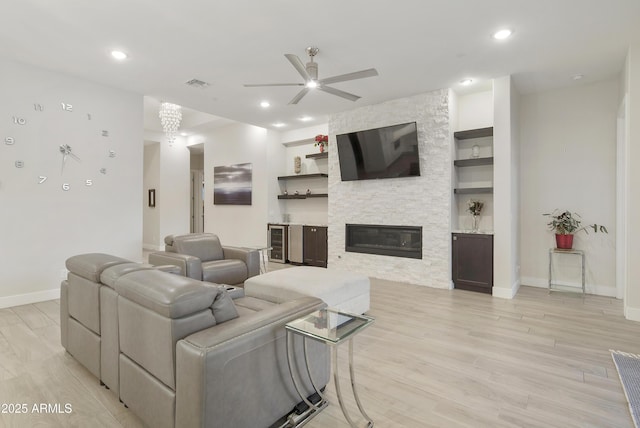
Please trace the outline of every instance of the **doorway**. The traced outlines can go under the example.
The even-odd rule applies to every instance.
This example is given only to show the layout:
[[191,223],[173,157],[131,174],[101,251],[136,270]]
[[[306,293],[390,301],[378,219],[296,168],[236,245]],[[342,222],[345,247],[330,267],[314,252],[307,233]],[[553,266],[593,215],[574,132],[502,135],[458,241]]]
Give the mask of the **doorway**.
[[204,232],[204,148],[204,143],[191,146],[187,146],[190,151],[190,233],[200,233]]

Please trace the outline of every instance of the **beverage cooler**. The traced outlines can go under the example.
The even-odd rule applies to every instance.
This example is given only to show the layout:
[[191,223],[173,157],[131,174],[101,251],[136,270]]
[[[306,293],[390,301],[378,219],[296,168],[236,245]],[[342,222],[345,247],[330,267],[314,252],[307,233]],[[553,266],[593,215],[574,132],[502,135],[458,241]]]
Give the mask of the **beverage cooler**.
[[287,261],[287,254],[288,250],[287,246],[288,238],[288,226],[280,224],[268,224],[268,245],[271,249],[269,251],[269,262],[286,263]]

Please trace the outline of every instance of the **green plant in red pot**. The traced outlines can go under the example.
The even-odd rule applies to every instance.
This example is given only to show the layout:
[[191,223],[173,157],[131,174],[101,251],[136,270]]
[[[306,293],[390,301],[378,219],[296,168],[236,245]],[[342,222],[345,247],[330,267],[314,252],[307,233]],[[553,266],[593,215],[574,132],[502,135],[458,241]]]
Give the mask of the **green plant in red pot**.
[[556,236],[556,244],[558,249],[572,249],[573,243],[573,236],[578,232],[583,231],[588,234],[588,229],[591,228],[596,232],[609,233],[605,226],[596,224],[591,224],[586,226],[582,226],[582,221],[579,214],[568,211],[561,211],[556,209],[551,213],[546,213],[542,215],[549,217],[550,221],[547,225],[551,231],[555,232]]

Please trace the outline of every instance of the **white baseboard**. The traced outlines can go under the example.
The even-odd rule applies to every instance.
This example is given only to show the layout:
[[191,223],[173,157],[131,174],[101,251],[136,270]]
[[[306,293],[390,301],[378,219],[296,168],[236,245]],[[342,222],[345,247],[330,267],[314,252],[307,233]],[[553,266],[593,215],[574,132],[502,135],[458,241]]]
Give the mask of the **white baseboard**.
[[[585,286],[586,293],[595,295],[611,297],[617,297],[617,292],[616,287],[611,287],[595,284],[586,283]],[[521,279],[522,285],[543,288],[548,288],[548,278],[522,277]],[[567,282],[557,282],[558,285],[580,288],[580,284]]]
[[58,287],[57,289],[47,290],[43,291],[11,296],[0,297],[0,308],[5,308],[41,302],[50,300],[59,299],[60,295],[60,290]]
[[626,319],[633,321],[640,322],[640,308],[635,308],[629,307],[625,305],[624,308],[624,315]]
[[494,297],[508,299],[513,299],[517,293],[519,289],[521,284],[518,279],[509,289],[500,287],[492,287],[492,296]]

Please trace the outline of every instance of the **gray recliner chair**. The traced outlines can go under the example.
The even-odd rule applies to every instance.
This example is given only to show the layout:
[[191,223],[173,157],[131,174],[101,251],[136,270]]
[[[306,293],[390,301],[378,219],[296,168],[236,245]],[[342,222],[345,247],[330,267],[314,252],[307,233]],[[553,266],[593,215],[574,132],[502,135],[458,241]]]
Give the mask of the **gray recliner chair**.
[[180,267],[185,276],[195,279],[215,283],[242,286],[245,280],[260,273],[260,251],[240,247],[222,246],[217,235],[209,233],[194,233],[183,235],[170,235],[165,238],[165,251],[152,253],[149,256],[149,263],[153,265],[174,265]]

